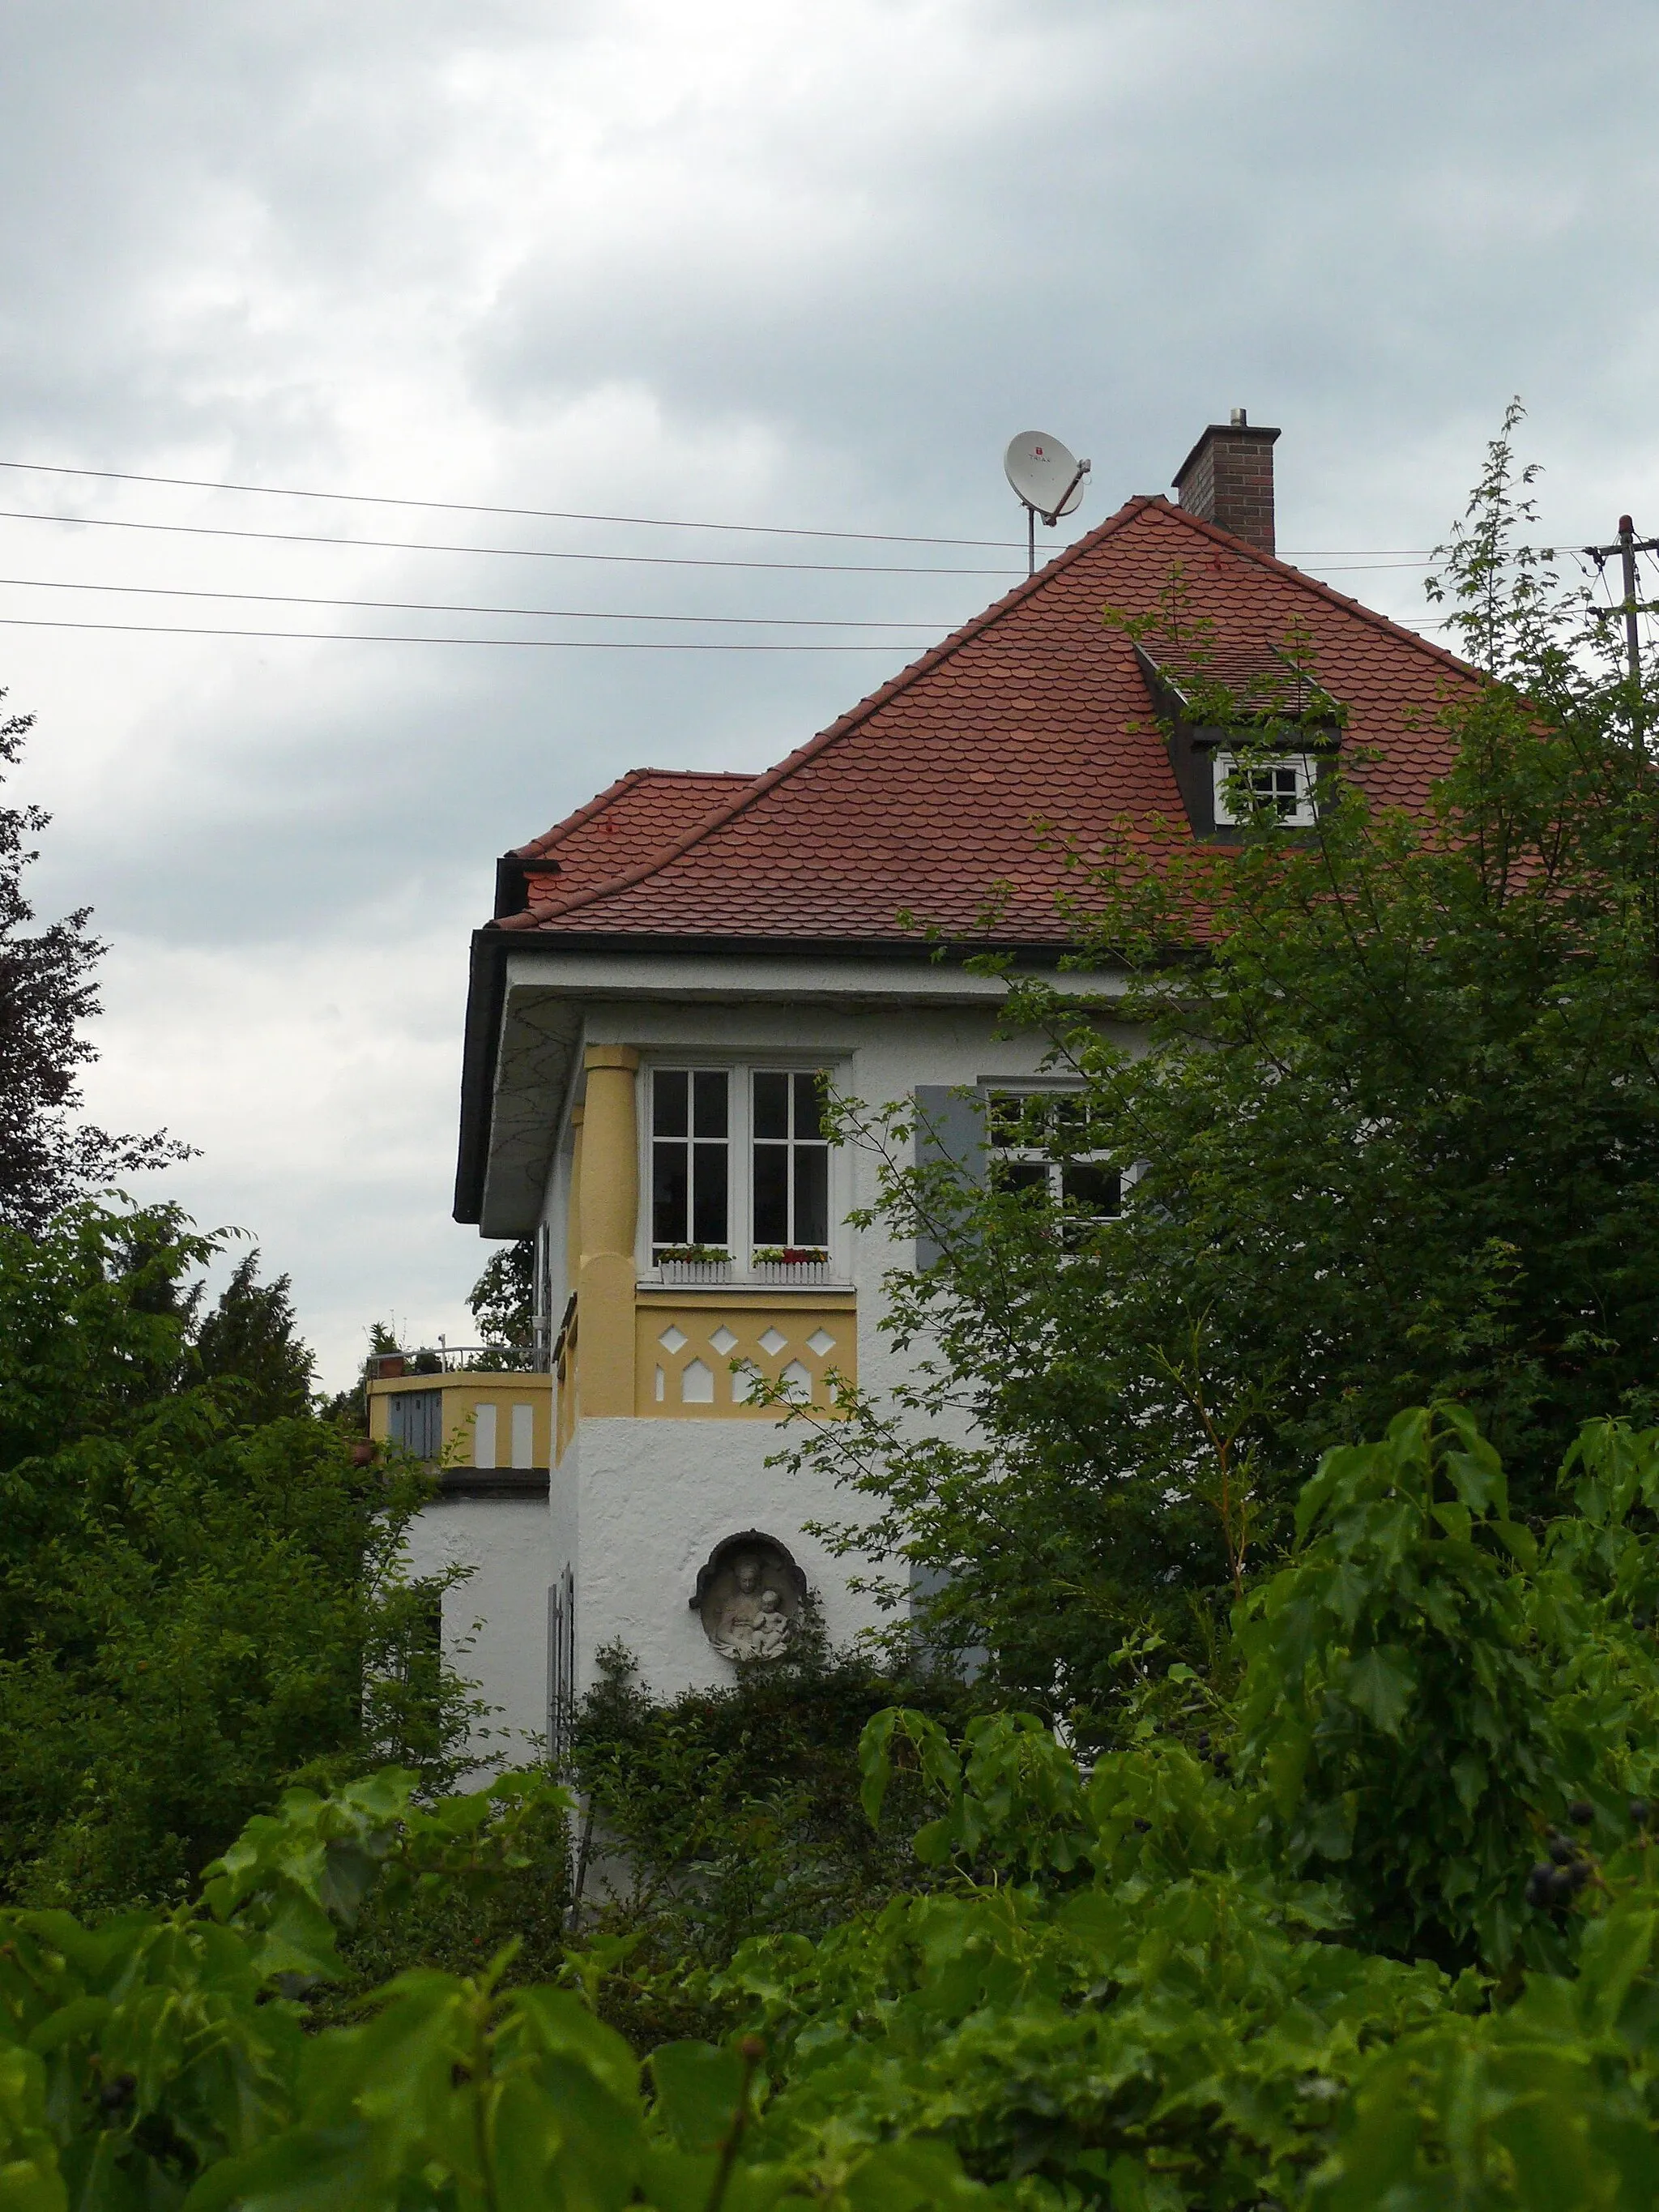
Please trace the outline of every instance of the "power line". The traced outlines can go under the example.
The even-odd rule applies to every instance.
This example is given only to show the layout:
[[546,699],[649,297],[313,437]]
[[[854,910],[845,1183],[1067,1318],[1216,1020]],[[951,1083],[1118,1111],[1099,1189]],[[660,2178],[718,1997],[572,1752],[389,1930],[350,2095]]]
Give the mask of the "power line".
[[444,636],[428,634],[378,634],[277,630],[83,621],[56,618],[0,616],[0,626],[48,628],[92,632],[331,642],[368,642],[543,649],[585,649],[621,652],[785,653],[861,653],[927,650],[936,640],[855,643],[715,641],[696,640],[644,641]]
[[[11,460],[0,460],[0,468],[15,472],[46,473],[96,480],[355,504],[372,504],[422,511],[482,514],[522,519],[570,520],[608,525],[757,535],[780,535],[848,542],[933,545],[991,550],[1018,550],[1020,541],[813,528],[799,526],[763,526],[573,510],[551,510],[490,503],[422,499],[410,496],[355,493]],[[1427,559],[1434,549],[1287,549],[1279,557],[1291,560],[1361,557]],[[1000,573],[973,570],[940,573]]]
[[973,567],[939,568],[915,565],[725,560],[706,556],[648,556],[526,548],[447,544],[426,541],[394,541],[306,533],[138,520],[116,518],[55,515],[0,508],[0,519],[53,523],[58,525],[245,540],[354,547],[364,550],[417,550],[458,554],[623,564],[869,574],[968,575],[1017,576],[1017,569]]
[[557,510],[312,489],[6,460],[0,460],[0,470],[72,476],[110,481],[445,512],[748,534],[776,535],[866,542],[1018,550],[1022,542],[741,524]]
[[283,593],[225,591],[0,576],[0,587],[36,588],[129,595],[159,596],[246,603],[328,607],[385,611],[423,611],[553,619],[583,619],[707,625],[919,629],[936,627],[930,620],[764,617],[687,614],[400,601]]

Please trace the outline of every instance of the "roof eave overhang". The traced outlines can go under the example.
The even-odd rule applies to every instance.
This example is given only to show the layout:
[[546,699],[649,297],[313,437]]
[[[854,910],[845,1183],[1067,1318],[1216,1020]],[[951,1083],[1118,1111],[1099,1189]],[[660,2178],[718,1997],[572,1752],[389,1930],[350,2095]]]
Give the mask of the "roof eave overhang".
[[[510,990],[525,998],[556,998],[568,1001],[573,1018],[557,1028],[544,1024],[535,1049],[574,1048],[582,1001],[621,997],[799,999],[799,987],[784,975],[809,963],[831,967],[833,980],[818,979],[816,995],[855,1000],[927,999],[936,1003],[994,998],[997,983],[963,974],[963,963],[975,953],[1004,953],[1028,970],[1054,969],[1073,946],[1063,940],[971,939],[932,945],[915,936],[884,939],[561,931],[538,933],[484,927],[473,933],[462,1074],[459,1140],[453,1218],[487,1236],[517,1236],[529,1184],[512,1194],[501,1189],[503,1144],[503,1043],[508,1026]],[[662,962],[696,962],[703,970],[696,990],[660,973]],[[538,1110],[550,1145],[557,1114],[550,1097]],[[861,962],[878,972],[859,977],[853,970]],[[574,1066],[562,1073],[567,1092]],[[657,975],[627,971],[657,967]]]

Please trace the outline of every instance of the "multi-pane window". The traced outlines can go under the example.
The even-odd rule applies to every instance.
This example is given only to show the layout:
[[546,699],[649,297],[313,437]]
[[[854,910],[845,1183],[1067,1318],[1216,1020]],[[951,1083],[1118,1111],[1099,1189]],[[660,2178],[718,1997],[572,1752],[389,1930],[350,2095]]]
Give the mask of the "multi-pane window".
[[743,1260],[752,1250],[766,1261],[814,1255],[827,1259],[830,1240],[832,1147],[824,1119],[823,1078],[818,1072],[737,1066],[726,1068],[657,1067],[649,1079],[651,1259]]
[[1011,1194],[1035,1194],[1060,1212],[1061,1241],[1067,1249],[1076,1249],[1091,1228],[1121,1215],[1125,1176],[1102,1152],[1091,1148],[1086,1103],[1081,1097],[1062,1094],[1024,1095],[998,1093],[987,1102],[990,1181],[994,1188]]
[[815,1073],[755,1071],[752,1074],[752,1240],[757,1246],[793,1249],[827,1247],[829,1235],[829,1142],[823,1125],[822,1079]]
[[725,1249],[729,1236],[730,1074],[726,1069],[658,1069],[652,1079],[652,1231],[653,1255],[666,1248],[696,1246]]
[[1304,757],[1255,757],[1221,753],[1215,756],[1215,817],[1218,825],[1231,825],[1275,820],[1285,826],[1308,826],[1315,821],[1314,782],[1311,762]]

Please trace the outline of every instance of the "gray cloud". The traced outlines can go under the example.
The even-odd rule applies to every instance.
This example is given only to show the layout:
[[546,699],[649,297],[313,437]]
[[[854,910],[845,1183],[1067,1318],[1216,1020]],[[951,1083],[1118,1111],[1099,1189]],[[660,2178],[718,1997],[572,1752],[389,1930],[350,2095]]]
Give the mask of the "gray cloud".
[[[1095,459],[1088,522],[1133,490],[1159,489],[1200,426],[1233,403],[1280,424],[1281,538],[1291,548],[1427,546],[1441,533],[1510,391],[1528,398],[1547,526],[1574,542],[1627,507],[1659,516],[1659,445],[1650,419],[1657,21],[1549,3],[1316,5],[1310,1],[854,0],[831,12],[798,1],[366,1],[168,0],[151,8],[16,0],[0,94],[0,374],[9,458],[561,507],[1014,538],[998,455],[1013,429],[1042,423]],[[333,1373],[350,1364],[359,1323],[387,1310],[453,1334],[480,1250],[446,1222],[465,933],[487,908],[493,858],[638,762],[760,767],[802,740],[907,656],[589,653],[151,637],[6,628],[0,678],[42,721],[24,782],[56,809],[40,902],[94,901],[116,941],[95,1103],[112,1121],[166,1120],[208,1147],[176,1186],[207,1218],[246,1219],[295,1283]],[[997,578],[674,569],[82,531],[0,520],[0,576],[577,609],[905,618],[927,637],[996,595]],[[592,550],[732,554],[743,542],[0,474],[0,506],[66,514]],[[602,627],[80,596],[0,586],[0,614],[301,629],[419,628],[482,635]],[[1409,620],[1423,618],[1415,570],[1333,574],[1332,581]],[[921,566],[1000,558],[917,550]]]

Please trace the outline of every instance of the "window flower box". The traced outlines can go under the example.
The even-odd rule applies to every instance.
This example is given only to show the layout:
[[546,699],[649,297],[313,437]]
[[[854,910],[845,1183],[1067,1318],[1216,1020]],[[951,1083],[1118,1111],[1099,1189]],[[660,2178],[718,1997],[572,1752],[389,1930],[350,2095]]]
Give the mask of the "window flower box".
[[682,1285],[724,1283],[731,1279],[732,1261],[729,1250],[720,1247],[693,1244],[664,1248],[656,1255],[664,1282]]
[[830,1254],[823,1247],[798,1247],[757,1246],[750,1255],[755,1279],[764,1283],[804,1285],[826,1283],[831,1279]]

